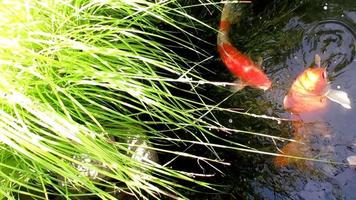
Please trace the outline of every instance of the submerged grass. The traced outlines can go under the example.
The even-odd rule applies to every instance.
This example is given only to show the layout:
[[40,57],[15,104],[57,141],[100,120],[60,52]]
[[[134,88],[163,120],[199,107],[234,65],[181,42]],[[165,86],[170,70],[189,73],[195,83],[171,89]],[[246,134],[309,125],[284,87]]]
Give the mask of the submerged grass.
[[[163,145],[183,143],[200,145],[214,153],[214,147],[222,148],[226,146],[210,144],[207,135],[219,138],[211,133],[210,129],[222,129],[233,132],[224,128],[212,114],[213,110],[220,110],[217,105],[209,105],[206,98],[195,91],[197,86],[205,84],[221,85],[227,83],[219,83],[203,80],[195,70],[201,64],[190,62],[177,54],[172,50],[180,48],[200,56],[204,59],[210,59],[204,51],[193,45],[189,38],[200,39],[186,29],[194,29],[196,25],[214,31],[211,27],[189,16],[181,5],[175,0],[152,1],[142,0],[42,0],[1,0],[0,13],[0,134],[0,199],[15,199],[22,195],[40,199],[52,199],[57,197],[72,198],[85,198],[91,195],[104,199],[114,199],[126,194],[145,199],[151,197],[159,199],[163,196],[174,198],[185,198],[179,189],[192,190],[177,180],[189,182],[208,188],[215,189],[213,185],[193,179],[194,172],[184,172],[176,170],[147,158],[134,159],[131,141],[136,140],[155,143],[144,147],[158,152],[224,164],[228,164],[218,159],[169,150]],[[237,143],[229,142],[230,148],[252,152],[258,151]],[[203,6],[215,3],[208,1],[200,1]],[[175,137],[166,137],[167,132]],[[177,37],[176,33],[183,37]]]

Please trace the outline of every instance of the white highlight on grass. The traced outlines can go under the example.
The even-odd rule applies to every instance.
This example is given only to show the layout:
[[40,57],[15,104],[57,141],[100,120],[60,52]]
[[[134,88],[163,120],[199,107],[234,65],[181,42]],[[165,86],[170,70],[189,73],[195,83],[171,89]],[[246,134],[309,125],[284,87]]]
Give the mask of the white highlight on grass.
[[17,76],[21,75],[21,74],[26,72],[37,77],[37,78],[44,79],[46,78],[42,75],[42,74],[37,71],[37,67],[36,65],[28,66],[24,66],[18,63],[12,63],[12,66],[21,70],[17,75]]
[[157,106],[159,104],[157,102],[149,98],[145,97],[144,98],[143,96],[142,101],[146,103],[146,104],[155,105]]
[[118,164],[116,163],[112,163],[111,166],[111,168],[116,169],[118,169]]
[[94,0],[94,3],[105,4],[111,1],[109,0]]
[[72,40],[66,40],[71,47],[71,48],[85,51],[89,51],[93,49],[94,48],[92,48],[81,42],[76,41]]
[[33,144],[37,146],[42,150],[46,152],[52,151],[51,150],[48,146],[47,146],[43,144],[41,144],[41,141],[45,140],[44,139],[43,137],[35,134],[30,134],[32,135],[31,142]]
[[[95,138],[95,133],[83,127],[79,127],[75,122],[70,122],[68,121],[57,113],[48,108],[46,108],[38,102],[35,102],[21,93],[13,91],[9,92],[5,92],[0,90],[0,97],[6,100],[11,104],[15,104],[19,105],[35,116],[42,122],[44,127],[49,129],[60,135],[61,135],[78,143],[82,143],[78,136],[81,134],[85,134]],[[1,81],[1,76],[0,79]],[[6,85],[6,80],[5,83]]]
[[135,97],[139,97],[142,96],[142,91],[138,89],[131,89],[127,91],[129,92],[128,93],[133,96]]
[[86,176],[92,179],[96,179],[98,177],[99,173],[99,172],[91,167],[94,163],[95,164],[90,158],[88,155],[84,154],[80,156],[74,156],[73,158],[83,163],[84,164],[75,164],[75,166],[79,172],[85,176]]
[[0,45],[2,48],[11,49],[15,49],[20,48],[20,45],[17,39],[12,39],[1,37],[0,38]]
[[6,120],[0,121],[0,122],[2,129],[2,133],[3,137],[0,137],[0,141],[4,142],[5,143],[14,148],[14,147],[18,146],[18,148],[22,148],[20,146],[26,147],[27,148],[33,151],[38,151],[37,147],[41,150],[45,152],[48,152],[52,150],[46,145],[41,143],[44,139],[43,137],[33,133],[28,129],[26,124],[19,119],[15,118],[9,114],[2,110],[0,110],[0,117]]
[[158,104],[158,103],[150,98],[146,97],[142,91],[142,89],[138,87],[130,89],[127,92],[131,95],[133,96],[142,102],[143,102],[149,105],[153,105],[157,106]]
[[38,3],[38,4],[46,8],[49,8],[49,5],[47,1],[41,1],[39,2]]

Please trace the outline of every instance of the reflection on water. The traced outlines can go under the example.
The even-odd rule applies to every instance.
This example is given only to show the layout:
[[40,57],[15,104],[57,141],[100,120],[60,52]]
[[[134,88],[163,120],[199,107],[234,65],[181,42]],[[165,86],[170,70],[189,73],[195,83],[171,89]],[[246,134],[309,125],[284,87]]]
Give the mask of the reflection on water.
[[[355,56],[356,40],[356,12],[351,10],[351,6],[342,1],[334,1],[327,4],[321,2],[319,5],[323,13],[317,13],[312,10],[306,10],[307,14],[296,14],[290,18],[285,27],[285,31],[302,30],[303,36],[299,46],[291,51],[284,61],[273,67],[281,69],[273,73],[274,81],[279,83],[270,93],[265,95],[271,102],[280,102],[296,76],[313,63],[315,54],[319,54],[322,59],[322,66],[327,66],[332,88],[342,90],[348,93],[353,108],[356,98],[356,60]],[[256,192],[264,199],[356,199],[356,170],[350,166],[337,164],[328,164],[316,162],[296,160],[285,158],[276,158],[274,163],[278,167],[267,169],[269,176],[263,179],[258,179],[252,183]],[[301,114],[296,121],[292,122],[292,128],[291,136],[301,143],[290,143],[282,145],[280,150],[287,154],[302,156],[342,163],[347,163],[347,158],[356,154],[356,109],[348,110],[330,101],[324,111],[305,114]],[[280,111],[279,116],[294,118],[287,112]]]

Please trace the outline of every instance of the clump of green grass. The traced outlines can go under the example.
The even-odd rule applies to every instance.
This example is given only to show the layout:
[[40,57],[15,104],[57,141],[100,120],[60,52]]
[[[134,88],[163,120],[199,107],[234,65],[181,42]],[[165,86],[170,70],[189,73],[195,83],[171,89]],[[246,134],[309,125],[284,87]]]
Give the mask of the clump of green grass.
[[[48,198],[59,195],[69,198],[94,194],[104,199],[115,198],[115,193],[123,192],[142,197],[164,195],[175,197],[180,196],[175,188],[184,187],[168,179],[160,179],[164,177],[180,178],[189,181],[195,181],[183,174],[158,164],[149,159],[138,161],[131,157],[129,145],[132,138],[147,140],[149,136],[163,137],[162,133],[150,125],[163,125],[170,129],[181,129],[187,126],[196,126],[199,121],[193,113],[195,103],[183,98],[172,95],[170,90],[176,86],[163,79],[171,77],[185,81],[187,70],[179,65],[183,60],[172,51],[156,41],[160,40],[172,42],[195,51],[193,46],[169,33],[162,31],[157,25],[161,24],[172,27],[179,31],[184,32],[182,28],[174,23],[173,15],[184,15],[176,1],[162,1],[158,3],[146,1],[39,1],[17,0],[15,1],[3,1],[0,8],[1,18],[0,39],[1,49],[0,64],[1,69],[0,94],[1,151],[0,192],[1,198],[14,198],[16,194],[24,194],[39,198]],[[186,106],[192,110],[184,110]]]
[[[210,133],[209,129],[220,129],[221,125],[210,112],[214,110],[226,111],[205,103],[206,99],[195,91],[196,85],[207,84],[221,85],[226,83],[214,83],[203,80],[194,70],[200,63],[191,63],[175,53],[166,43],[200,55],[205,59],[210,59],[187,40],[161,28],[164,26],[187,37],[197,37],[184,30],[194,28],[194,24],[209,27],[189,16],[176,0],[157,1],[135,0],[120,1],[104,0],[16,0],[10,1],[2,0],[0,8],[0,134],[0,199],[12,199],[24,195],[40,199],[52,199],[57,196],[68,198],[79,198],[94,195],[104,199],[113,199],[124,193],[142,198],[152,197],[159,199],[162,195],[174,198],[185,198],[177,189],[192,190],[176,181],[179,179],[213,189],[211,185],[193,179],[190,173],[175,170],[146,158],[138,160],[133,157],[134,152],[129,142],[135,140],[146,141],[134,144],[138,146],[149,141],[197,144],[209,149],[227,147],[222,145],[212,145],[205,136]],[[213,162],[224,162],[182,152],[170,151],[158,145],[147,144],[144,149]],[[166,137],[165,132],[184,133],[191,135],[187,141],[183,135],[172,138]],[[242,145],[230,142],[231,148],[253,152],[254,150]],[[186,94],[193,99],[175,95],[174,91]],[[185,83],[187,87],[182,89],[179,83]],[[185,21],[174,20],[178,16]]]

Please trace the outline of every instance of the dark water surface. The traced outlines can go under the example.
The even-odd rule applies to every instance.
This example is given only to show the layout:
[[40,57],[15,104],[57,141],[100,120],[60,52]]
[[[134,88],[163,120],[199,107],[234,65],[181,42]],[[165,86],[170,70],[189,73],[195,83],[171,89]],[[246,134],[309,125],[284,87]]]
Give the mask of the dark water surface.
[[[302,71],[314,64],[314,55],[319,54],[322,60],[321,65],[327,67],[328,74],[332,89],[339,89],[347,92],[352,102],[352,109],[348,110],[336,103],[329,101],[326,108],[322,111],[309,114],[302,114],[299,119],[303,121],[298,128],[293,122],[287,121],[280,122],[228,113],[216,113],[215,116],[221,124],[231,128],[290,138],[301,136],[307,138],[304,143],[296,146],[301,156],[327,161],[335,162],[334,164],[301,160],[291,162],[282,167],[276,166],[274,161],[275,157],[232,150],[218,150],[219,157],[230,163],[232,166],[213,166],[221,170],[212,178],[203,179],[228,186],[222,189],[224,193],[186,194],[192,199],[291,199],[300,200],[345,199],[349,200],[356,199],[356,169],[347,165],[347,156],[356,155],[356,0],[255,0],[253,5],[244,5],[241,22],[232,29],[230,36],[235,46],[255,59],[263,58],[263,67],[273,82],[272,89],[265,92],[247,87],[223,102],[220,106],[230,108],[237,108],[253,113],[289,119],[294,117],[283,109],[283,99],[294,80]],[[234,134],[230,135],[223,132],[216,133],[220,136],[263,151],[278,153],[289,142],[285,141],[273,141],[269,138],[240,134]],[[216,59],[211,60],[206,66],[216,74],[211,75],[207,74],[206,79],[214,81],[233,81],[233,77],[219,59],[214,45],[198,45],[205,50],[214,54]],[[203,92],[210,98],[218,103],[232,92],[227,89],[207,86]],[[199,7],[197,18],[205,20],[210,25],[217,27],[220,15],[215,9],[203,13]],[[214,44],[216,39],[216,32],[200,33],[201,38]],[[210,166],[203,166],[199,163],[195,163],[203,173]],[[184,162],[176,162],[188,168],[195,168]],[[198,149],[198,154],[205,154]]]
[[[265,67],[275,84],[272,90],[263,95],[263,99],[273,104],[273,114],[285,118],[291,118],[290,114],[282,109],[283,99],[296,76],[305,69],[313,64],[315,54],[319,54],[322,59],[322,66],[327,66],[328,73],[332,88],[346,91],[351,99],[353,108],[349,111],[336,103],[329,101],[324,111],[301,116],[303,129],[295,130],[291,124],[281,123],[281,127],[286,126],[290,127],[289,137],[291,138],[295,135],[302,135],[309,138],[306,144],[308,151],[305,156],[310,156],[316,159],[326,160],[343,163],[347,163],[347,156],[356,155],[356,100],[356,59],[355,55],[356,41],[356,1],[335,1],[318,1],[310,2],[300,7],[287,16],[279,25],[285,34],[284,40],[293,39],[290,46],[277,53],[272,51],[271,55],[265,53]],[[274,167],[272,159],[268,157],[265,164],[259,164],[263,167],[259,176],[251,179],[252,193],[246,198],[255,199],[346,199],[356,199],[356,169],[345,165],[298,161],[283,167]],[[289,37],[291,32],[300,35],[296,38]],[[277,35],[283,37],[283,33],[276,31]],[[281,148],[285,144],[276,144]],[[289,136],[284,133],[279,133],[283,136]],[[303,153],[301,144],[299,150]],[[280,39],[279,43],[286,43]],[[254,171],[250,173],[258,173]]]

